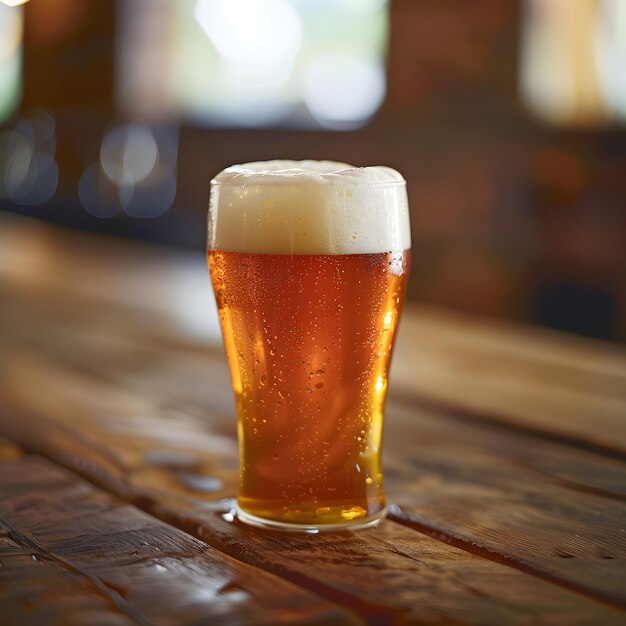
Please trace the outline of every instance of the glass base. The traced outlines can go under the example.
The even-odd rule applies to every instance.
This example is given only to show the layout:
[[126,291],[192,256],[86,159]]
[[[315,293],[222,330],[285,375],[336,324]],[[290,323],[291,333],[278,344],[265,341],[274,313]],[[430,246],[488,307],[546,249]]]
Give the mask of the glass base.
[[285,531],[289,532],[315,534],[322,532],[335,532],[349,530],[356,530],[370,528],[377,526],[387,515],[387,506],[375,515],[354,520],[332,524],[304,524],[283,522],[259,517],[251,514],[237,507],[236,512],[237,517],[241,522],[251,526],[267,529]]

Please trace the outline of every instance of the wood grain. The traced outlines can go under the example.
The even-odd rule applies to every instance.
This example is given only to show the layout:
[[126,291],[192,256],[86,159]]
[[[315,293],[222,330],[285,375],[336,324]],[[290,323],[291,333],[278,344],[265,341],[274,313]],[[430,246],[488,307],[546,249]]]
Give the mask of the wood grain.
[[396,393],[410,399],[428,400],[435,406],[462,411],[468,416],[512,425],[622,454],[626,453],[626,351],[618,346],[546,330],[521,326],[515,327],[490,320],[476,320],[449,313],[410,309],[403,319],[395,356],[393,382]]
[[394,509],[393,518],[457,545],[596,597],[626,608],[626,533],[626,463],[531,436],[464,422],[396,403],[390,409],[389,419],[395,421],[395,428],[389,428],[386,443],[390,451],[387,474],[389,486],[400,496],[402,504]]
[[[0,623],[15,626],[22,626],[56,624],[128,626],[135,626],[140,623],[125,607],[116,605],[117,597],[112,597],[106,589],[99,589],[87,578],[51,558],[45,551],[16,529],[10,526],[0,512]],[[13,472],[18,458],[22,466],[23,451],[10,441],[0,437],[0,507],[6,506],[12,490],[5,482],[7,475]]]
[[[20,441],[81,473],[166,520],[189,531],[225,553],[272,572],[354,610],[365,618],[391,623],[436,623],[444,619],[459,623],[532,623],[547,613],[558,617],[559,623],[593,623],[597,620],[621,620],[611,609],[507,567],[447,545],[408,528],[388,523],[373,531],[325,537],[295,537],[259,532],[231,522],[229,496],[233,496],[236,465],[233,420],[202,409],[193,414],[171,409],[177,404],[166,402],[163,393],[135,396],[104,379],[82,374],[40,357],[12,354],[11,378],[0,377],[10,388],[0,386],[0,392],[19,418],[10,423],[0,419],[0,427]],[[410,480],[405,482],[391,464],[392,485],[399,496],[414,497]],[[209,479],[224,480],[219,489],[206,491],[181,478],[181,474],[195,476],[199,485],[210,483]],[[39,396],[25,393],[34,379],[38,381]],[[122,374],[128,385],[133,378]]]
[[40,458],[28,456],[0,464],[0,526],[5,532],[0,538],[0,580],[0,615],[3,624],[55,624],[166,625],[219,623],[224,624],[357,624],[362,622],[349,613],[276,577],[218,554],[209,546],[114,497],[98,490],[88,483]]
[[118,607],[105,590],[98,591],[84,578],[51,559],[37,547],[22,541],[18,535],[14,541],[6,530],[0,534],[0,605],[1,623],[13,626],[27,626],[61,624],[72,626],[108,625],[113,626],[136,626],[142,622]]

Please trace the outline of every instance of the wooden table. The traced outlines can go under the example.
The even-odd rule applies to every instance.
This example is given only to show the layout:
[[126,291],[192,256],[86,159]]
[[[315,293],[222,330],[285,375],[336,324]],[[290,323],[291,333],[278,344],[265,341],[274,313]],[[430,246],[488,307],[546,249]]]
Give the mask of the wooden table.
[[385,435],[386,484],[393,506],[388,520],[372,530],[304,536],[256,530],[233,521],[231,508],[237,482],[237,451],[233,399],[203,255],[75,234],[6,215],[0,219],[0,499],[0,625],[59,625],[347,624],[625,624],[626,618],[626,355],[622,348],[540,330],[471,319],[410,307],[403,320],[392,375]]

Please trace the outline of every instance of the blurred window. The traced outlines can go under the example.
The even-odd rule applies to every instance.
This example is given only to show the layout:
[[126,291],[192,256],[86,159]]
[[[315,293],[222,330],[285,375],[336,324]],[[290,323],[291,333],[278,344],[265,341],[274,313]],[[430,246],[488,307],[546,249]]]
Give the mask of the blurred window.
[[534,113],[552,123],[589,126],[606,123],[612,120],[626,120],[626,0],[525,0],[522,30],[521,68],[521,95]]
[[385,58],[388,27],[387,0],[119,0],[117,79],[118,102],[129,114],[147,116],[181,115],[201,124],[231,127],[252,127],[275,126],[345,129],[356,128],[366,123],[381,105],[386,91]]
[[22,86],[22,44],[23,22],[23,11],[21,7],[8,5],[0,2],[0,123],[10,117],[17,108],[21,96]]

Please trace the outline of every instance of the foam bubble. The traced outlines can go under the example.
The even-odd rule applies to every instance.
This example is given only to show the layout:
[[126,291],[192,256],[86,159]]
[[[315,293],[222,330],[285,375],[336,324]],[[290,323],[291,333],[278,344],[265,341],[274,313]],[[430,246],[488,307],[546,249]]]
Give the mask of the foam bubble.
[[209,248],[233,252],[288,254],[348,254],[399,251],[410,248],[409,216],[405,181],[398,172],[389,167],[379,166],[359,168],[343,163],[328,161],[296,161],[276,160],[232,166],[219,173],[212,182],[209,218]]

